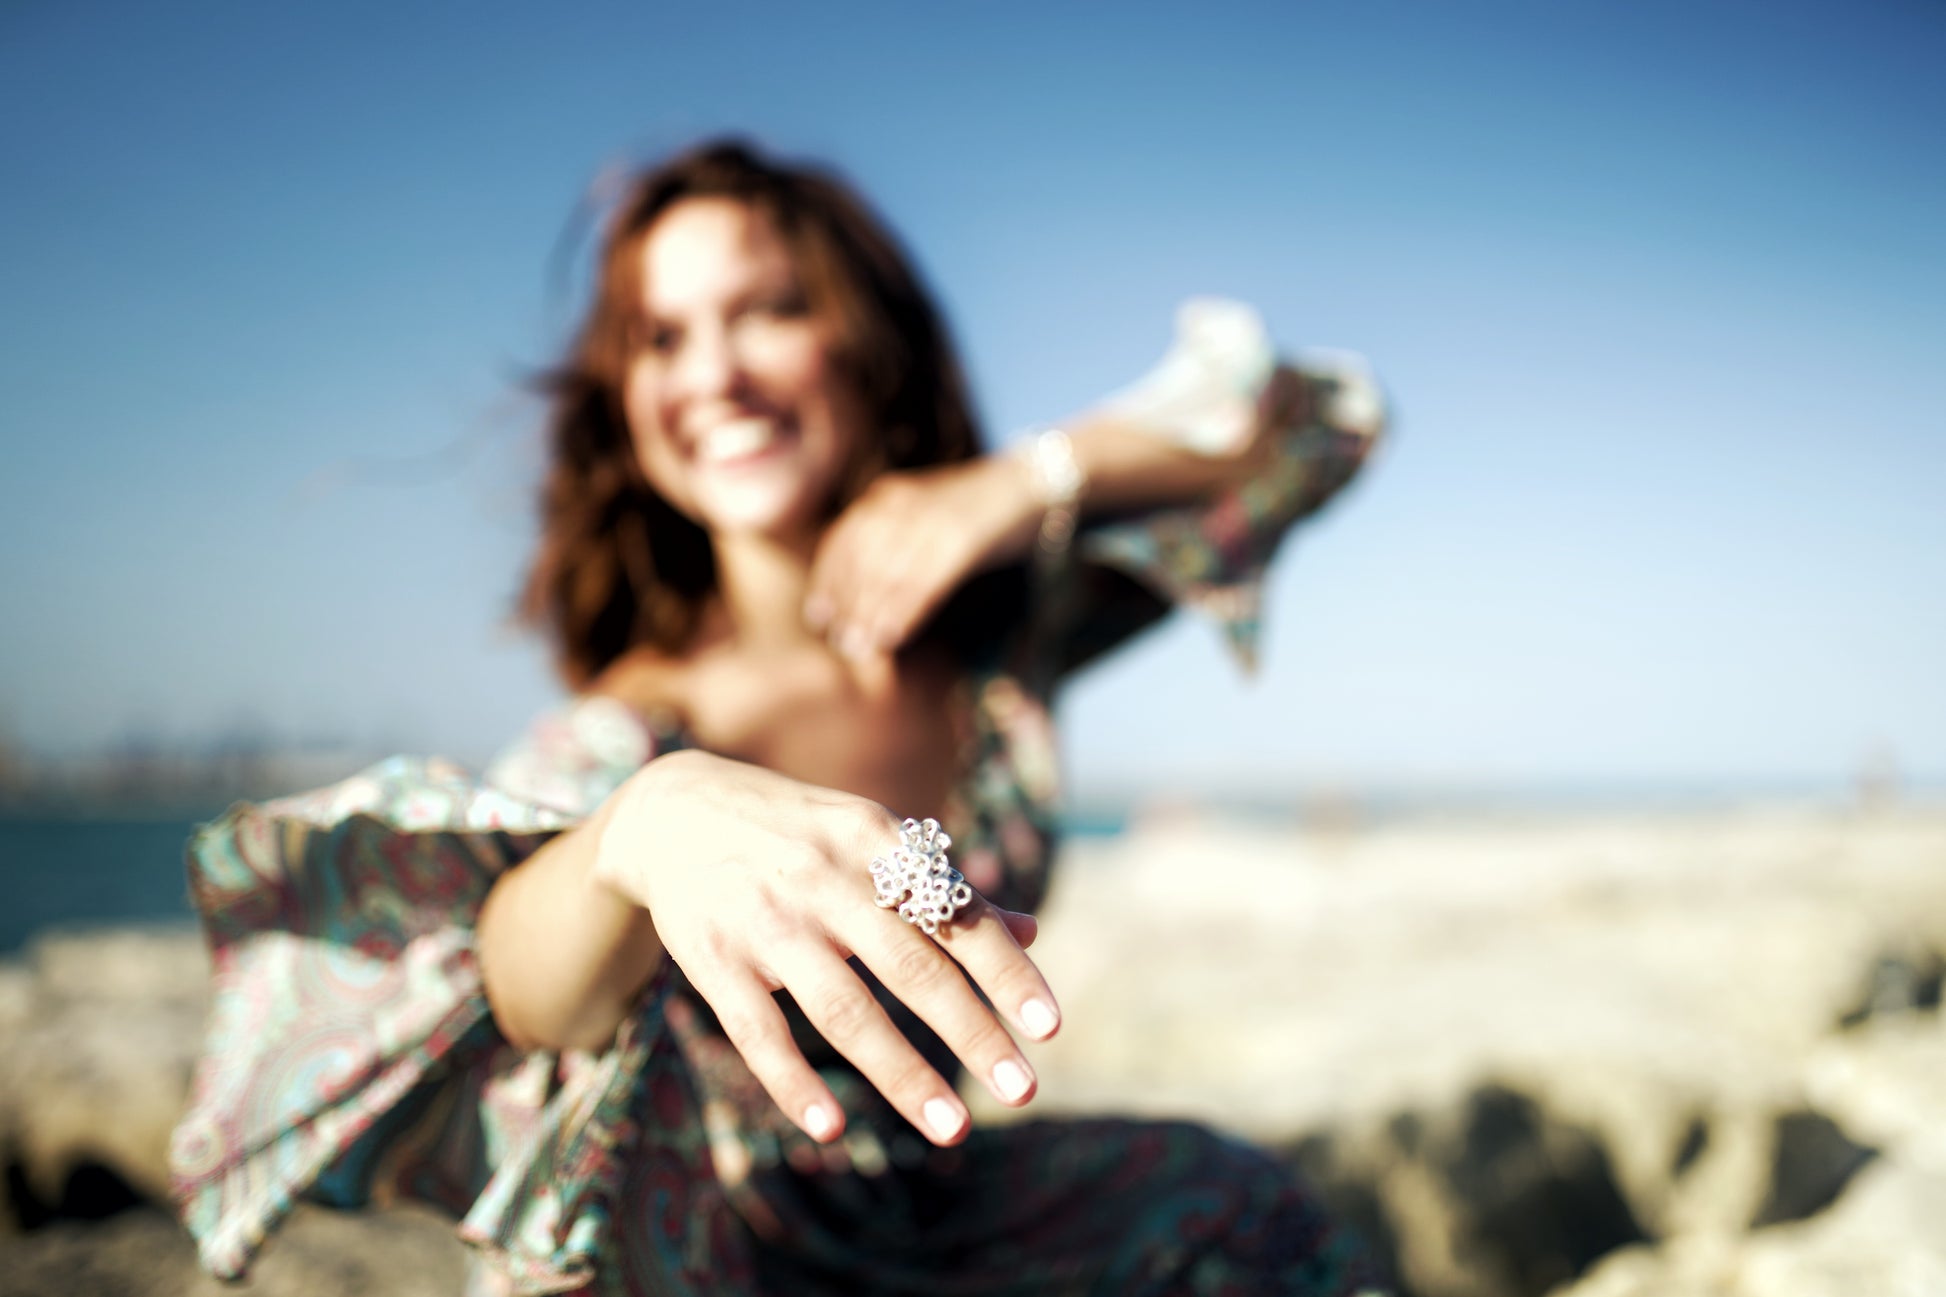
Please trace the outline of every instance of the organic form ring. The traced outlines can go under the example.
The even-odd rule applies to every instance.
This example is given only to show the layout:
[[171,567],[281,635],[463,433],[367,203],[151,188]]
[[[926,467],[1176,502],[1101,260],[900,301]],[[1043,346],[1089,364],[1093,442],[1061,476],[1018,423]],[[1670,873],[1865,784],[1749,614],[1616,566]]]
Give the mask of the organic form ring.
[[922,820],[906,819],[901,827],[901,845],[888,855],[873,859],[870,870],[876,887],[876,904],[882,908],[897,908],[900,917],[932,936],[940,927],[951,922],[957,912],[971,902],[974,892],[961,873],[952,867],[946,853],[952,841],[933,818]]

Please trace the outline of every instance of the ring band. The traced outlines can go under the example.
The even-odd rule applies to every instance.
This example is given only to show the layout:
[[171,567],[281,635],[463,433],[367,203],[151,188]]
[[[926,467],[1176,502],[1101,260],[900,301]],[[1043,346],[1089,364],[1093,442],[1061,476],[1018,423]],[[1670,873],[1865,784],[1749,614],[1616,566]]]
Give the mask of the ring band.
[[899,916],[931,936],[952,920],[957,912],[971,902],[974,892],[961,873],[952,867],[946,853],[952,841],[933,818],[922,820],[906,819],[901,827],[901,845],[886,856],[875,857],[870,866],[876,889],[876,904],[882,908],[897,908]]

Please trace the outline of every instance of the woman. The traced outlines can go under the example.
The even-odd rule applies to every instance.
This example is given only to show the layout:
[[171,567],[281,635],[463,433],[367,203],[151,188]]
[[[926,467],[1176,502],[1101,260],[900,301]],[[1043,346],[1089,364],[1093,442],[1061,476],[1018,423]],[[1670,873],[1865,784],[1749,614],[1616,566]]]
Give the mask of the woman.
[[[1003,1104],[1028,1103],[1035,1075],[1012,1033],[1043,1040],[1059,1028],[1058,1002],[1028,957],[1055,821],[1048,702],[1066,674],[1186,599],[1214,612],[1247,650],[1257,577],[1279,535],[1351,476],[1379,428],[1375,391],[1359,370],[1278,365],[1248,311],[1221,303],[1189,307],[1177,349],[1150,378],[1016,453],[984,456],[942,325],[897,247],[861,204],[831,177],[717,143],[643,175],[611,224],[589,320],[554,385],[553,456],[524,613],[551,634],[574,698],[475,782],[447,764],[397,759],[325,792],[234,811],[192,844],[192,885],[210,930],[218,986],[208,1045],[174,1149],[179,1201],[211,1269],[237,1274],[299,1193],[343,1205],[406,1194],[450,1206],[483,1256],[481,1290],[645,1292],[1352,1292],[1359,1263],[1304,1191],[1261,1155],[1192,1126],[1076,1121],[974,1131],[953,1083],[962,1065]],[[888,807],[943,820],[960,876]],[[920,894],[888,876],[886,861],[932,871],[945,907],[919,912]]]

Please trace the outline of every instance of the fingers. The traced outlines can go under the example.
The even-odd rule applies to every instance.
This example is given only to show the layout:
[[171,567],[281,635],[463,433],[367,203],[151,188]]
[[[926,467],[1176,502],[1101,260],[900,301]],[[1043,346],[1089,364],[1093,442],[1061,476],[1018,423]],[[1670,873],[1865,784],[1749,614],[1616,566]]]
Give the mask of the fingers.
[[834,634],[840,613],[849,608],[852,582],[855,578],[854,547],[848,543],[855,519],[849,516],[840,516],[827,531],[817,550],[809,576],[803,616],[807,627],[818,634]]
[[871,517],[852,512],[836,521],[820,546],[810,577],[804,612],[806,627],[826,636],[837,652],[856,661],[878,647],[875,623],[882,597],[879,592],[887,578],[886,565],[897,561],[897,551],[889,549]]
[[883,493],[863,496],[829,528],[813,564],[803,614],[807,627],[826,636],[839,653],[855,660],[874,652],[891,653],[907,642],[957,584],[966,566],[954,537],[955,519],[917,508],[910,494]]
[[[1059,1008],[1051,989],[1023,948],[1037,936],[1037,921],[1031,916],[1004,911],[976,894],[972,906],[941,927],[933,940],[971,976],[994,1006],[1026,1035],[1037,1041],[1049,1039],[1059,1030]],[[1018,941],[1012,932],[1017,925],[1025,929],[1027,942]]]
[[771,963],[811,1022],[908,1121],[935,1143],[943,1146],[959,1142],[969,1129],[970,1117],[958,1095],[897,1028],[859,977],[831,951],[806,945],[797,947]]
[[[980,1000],[959,964],[937,943],[903,921],[873,924],[874,933],[854,939],[859,956],[900,1000],[916,1012],[999,1101],[1011,1105],[1023,1104],[1032,1097],[1036,1084],[1034,1071],[992,1009]],[[993,908],[976,900],[977,921],[955,935],[956,953],[982,969],[997,1004],[1017,1022],[1019,1007],[1031,1000],[1052,1003],[1045,987]],[[970,916],[962,915],[948,928],[956,928]]]
[[837,1137],[844,1128],[844,1112],[827,1087],[796,1046],[783,1013],[768,991],[747,973],[726,972],[711,980],[708,988],[691,978],[715,1013],[725,1034],[779,1108],[815,1140],[827,1142]]
[[904,615],[912,600],[903,597],[917,545],[901,541],[886,519],[874,513],[854,513],[838,520],[820,547],[811,575],[805,608],[806,626],[827,637],[840,654],[856,660],[873,651],[889,652],[903,642],[910,618]]

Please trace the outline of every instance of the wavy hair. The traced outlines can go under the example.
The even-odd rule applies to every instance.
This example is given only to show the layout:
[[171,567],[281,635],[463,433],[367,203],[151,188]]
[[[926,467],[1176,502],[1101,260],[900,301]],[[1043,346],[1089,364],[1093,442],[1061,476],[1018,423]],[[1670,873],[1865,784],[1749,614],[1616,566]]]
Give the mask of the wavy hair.
[[727,197],[769,217],[792,257],[813,313],[830,327],[837,375],[852,384],[870,423],[832,507],[841,507],[880,472],[962,461],[979,454],[980,440],[961,369],[938,310],[890,231],[847,184],[825,169],[775,160],[738,140],[718,140],[688,150],[638,175],[629,186],[602,243],[592,303],[568,355],[541,382],[548,403],[549,462],[540,498],[541,536],[516,608],[519,621],[551,638],[558,670],[570,688],[582,689],[632,646],[646,644],[673,654],[690,646],[717,578],[708,534],[654,491],[640,468],[622,397],[639,323],[643,245],[656,220],[683,199]]

